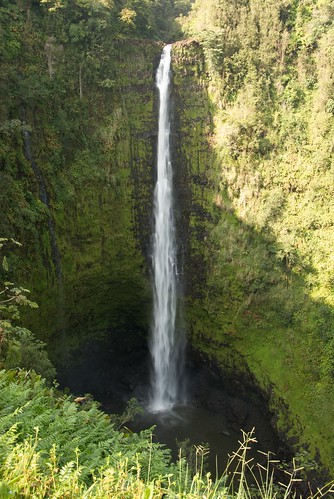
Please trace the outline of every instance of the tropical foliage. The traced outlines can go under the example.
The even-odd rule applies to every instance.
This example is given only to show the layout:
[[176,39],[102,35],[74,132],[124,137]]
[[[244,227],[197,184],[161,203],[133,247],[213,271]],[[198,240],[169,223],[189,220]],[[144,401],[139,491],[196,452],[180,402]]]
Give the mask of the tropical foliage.
[[[276,394],[284,400],[299,420],[314,453],[320,448],[328,466],[332,466],[334,444],[330,429],[333,416],[333,329],[334,325],[333,262],[332,248],[334,243],[333,172],[334,121],[332,105],[334,86],[334,17],[333,2],[324,0],[276,1],[246,0],[224,1],[206,1],[196,0],[188,17],[179,19],[188,35],[199,40],[205,53],[210,76],[210,95],[214,105],[216,169],[212,176],[215,187],[212,201],[216,205],[215,220],[219,221],[210,231],[212,237],[207,259],[211,269],[206,308],[219,324],[207,333],[223,344],[230,341],[246,358],[248,365],[269,392],[271,382],[276,386]],[[230,360],[219,352],[226,366]],[[326,436],[318,434],[321,426]]]
[[[222,363],[225,368],[240,368],[230,352],[240,353],[263,390],[290,407],[290,420],[278,419],[277,425],[308,444],[312,460],[318,452],[326,466],[333,466],[333,382],[334,370],[333,255],[334,33],[333,1],[327,0],[196,0],[189,14],[190,0],[0,0],[0,181],[1,243],[15,246],[10,255],[2,259],[0,301],[0,481],[0,497],[143,497],[253,497],[287,497],[291,489],[277,492],[270,478],[255,492],[244,482],[246,457],[241,456],[241,488],[234,492],[226,481],[212,482],[200,466],[193,477],[184,461],[171,465],[168,451],[152,443],[150,431],[139,435],[117,430],[89,399],[81,406],[47,386],[35,371],[51,382],[56,374],[40,341],[19,322],[20,310],[36,307],[26,289],[12,284],[17,273],[25,283],[35,271],[34,292],[47,293],[54,323],[65,305],[53,296],[57,262],[56,234],[60,240],[64,274],[84,275],[83,283],[99,281],[91,269],[99,261],[98,274],[100,278],[107,264],[114,259],[117,284],[138,265],[133,242],[123,236],[125,226],[134,228],[132,208],[127,201],[135,195],[129,175],[130,153],[147,168],[143,142],[154,135],[149,126],[153,103],[142,96],[146,84],[152,85],[153,60],[160,51],[160,43],[186,36],[199,41],[204,52],[215,131],[210,139],[216,162],[209,183],[214,185],[206,246],[209,277],[198,311],[191,310],[193,344]],[[82,303],[98,329],[101,316],[92,293],[83,293],[85,301],[79,299],[80,287],[76,285],[69,315]],[[136,275],[131,293],[142,294]],[[121,297],[123,307],[127,309],[129,286]],[[108,314],[120,290],[108,300]],[[25,243],[20,249],[10,236]],[[68,248],[75,249],[75,258],[70,259]],[[91,252],[90,260],[82,250],[84,246]],[[129,262],[119,270],[121,258]],[[140,119],[147,127],[144,133],[139,124]],[[43,325],[38,332],[48,337]],[[104,279],[110,289],[110,274]]]
[[[55,388],[47,388],[43,380],[32,372],[0,371],[0,497],[6,499],[12,497],[58,498],[62,497],[83,498],[105,498],[109,497],[148,498],[160,497],[177,498],[219,498],[223,499],[260,497],[266,499],[278,497],[289,498],[299,481],[297,469],[286,471],[286,485],[280,487],[274,484],[274,469],[278,463],[269,455],[264,466],[254,464],[248,457],[249,448],[255,441],[254,434],[244,435],[240,448],[231,458],[226,472],[221,479],[214,481],[202,466],[206,450],[199,446],[196,450],[196,466],[194,475],[189,472],[185,459],[180,456],[179,462],[175,465],[170,462],[170,453],[160,445],[152,443],[152,435],[150,430],[137,434],[115,430],[108,416],[98,410],[97,405],[88,399],[83,405],[76,404],[71,397],[57,394]],[[314,494],[303,495],[310,498],[320,498],[331,492],[330,484]],[[246,478],[253,475],[253,484]]]
[[[32,308],[38,308],[37,304],[28,298],[29,290],[16,286],[11,282],[5,280],[0,291],[0,367],[8,369],[20,367],[21,368],[34,369],[40,373],[50,381],[53,381],[56,373],[44,349],[45,344],[34,337],[33,333],[27,329],[19,326],[20,313],[20,309],[23,305]],[[9,266],[6,254],[2,252],[9,245],[21,246],[15,239],[0,238],[0,254],[2,254],[2,271],[5,275],[9,273]]]

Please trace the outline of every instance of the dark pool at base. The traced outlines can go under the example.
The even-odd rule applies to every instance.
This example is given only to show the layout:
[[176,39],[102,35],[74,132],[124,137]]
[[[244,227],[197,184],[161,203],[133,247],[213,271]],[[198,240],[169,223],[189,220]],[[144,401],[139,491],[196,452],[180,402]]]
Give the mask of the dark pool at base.
[[[202,408],[196,407],[189,405],[176,406],[171,411],[156,413],[151,413],[145,410],[143,415],[137,416],[134,421],[128,425],[131,430],[137,431],[154,426],[153,435],[153,441],[162,443],[172,450],[172,458],[175,460],[179,459],[181,447],[181,456],[188,457],[192,447],[192,455],[198,454],[198,462],[201,462],[202,451],[205,456],[205,468],[214,476],[218,473],[219,477],[225,470],[227,463],[228,456],[233,454],[239,447],[238,440],[242,440],[242,432],[231,429],[227,430],[224,419],[221,415],[212,413]],[[251,453],[253,457],[258,445],[254,445],[254,452]]]
[[263,451],[272,451],[280,457],[286,457],[286,449],[271,426],[273,415],[269,412],[266,402],[252,383],[235,378],[226,378],[224,374],[194,352],[188,352],[186,371],[188,403],[174,408],[172,412],[152,414],[145,409],[148,405],[150,363],[147,348],[144,342],[138,342],[135,349],[117,339],[109,344],[105,341],[88,343],[77,352],[66,358],[66,362],[58,369],[61,387],[67,386],[72,393],[79,395],[90,393],[101,403],[102,409],[109,413],[121,412],[131,397],[136,397],[145,413],[127,426],[135,432],[155,425],[154,438],[173,450],[173,458],[177,458],[177,449],[176,440],[181,441],[188,439],[192,445],[209,444],[210,450],[209,467],[213,474],[216,468],[216,454],[220,472],[224,470],[227,454],[237,451],[242,434],[241,430],[248,432],[254,428],[256,437],[258,441],[257,448]]

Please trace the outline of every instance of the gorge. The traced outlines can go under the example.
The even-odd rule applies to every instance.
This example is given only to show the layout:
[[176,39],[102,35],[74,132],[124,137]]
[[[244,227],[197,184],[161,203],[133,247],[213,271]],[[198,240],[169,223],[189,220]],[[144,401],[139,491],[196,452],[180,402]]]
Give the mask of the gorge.
[[[190,12],[177,11],[182,29],[166,27],[169,2],[155,2],[164,14],[151,13],[149,3],[96,1],[21,1],[1,5],[1,30],[0,183],[1,236],[22,242],[22,248],[14,247],[8,256],[8,269],[1,269],[2,282],[12,281],[30,289],[39,310],[23,308],[21,322],[45,343],[62,387],[68,386],[76,395],[92,392],[108,412],[123,410],[126,399],[134,395],[142,403],[150,390],[149,334],[154,306],[151,265],[156,157],[158,153],[158,124],[159,102],[155,80],[164,40],[172,42],[170,105],[170,158],[173,166],[174,212],[177,270],[182,282],[183,314],[177,321],[186,324],[188,345],[188,378],[193,382],[193,405],[207,404],[223,418],[222,406],[235,407],[234,427],[249,429],[241,414],[251,414],[242,402],[256,406],[267,424],[275,429],[267,444],[278,449],[277,434],[294,451],[301,464],[333,475],[333,282],[332,278],[333,206],[333,10],[331,2],[265,2],[258,0],[231,2],[196,1]],[[31,355],[31,365],[20,365],[18,344],[0,358],[1,367],[36,368]],[[152,405],[161,406],[160,394]],[[202,373],[205,387],[196,375]],[[222,431],[232,432],[224,423]]]

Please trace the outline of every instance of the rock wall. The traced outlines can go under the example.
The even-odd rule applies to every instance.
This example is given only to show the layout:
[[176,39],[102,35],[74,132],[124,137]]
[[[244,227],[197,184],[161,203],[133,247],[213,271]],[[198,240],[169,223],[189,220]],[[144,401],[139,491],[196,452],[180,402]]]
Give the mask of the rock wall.
[[[146,338],[151,316],[151,299],[149,261],[157,122],[156,108],[155,73],[162,47],[160,43],[135,41],[131,43],[120,40],[114,54],[110,77],[110,88],[85,87],[83,100],[70,94],[60,109],[31,108],[25,110],[25,125],[29,131],[30,147],[30,158],[19,157],[17,170],[11,173],[16,181],[24,167],[24,185],[20,185],[23,209],[33,210],[36,203],[42,213],[33,230],[26,224],[5,227],[5,231],[23,242],[23,250],[12,257],[12,265],[17,277],[28,287],[41,308],[35,313],[26,312],[25,323],[48,343],[52,360],[60,367],[74,360],[70,352],[79,352],[81,344],[92,338],[100,339],[108,335],[125,335],[132,331]],[[35,178],[32,161],[37,168],[48,192],[48,204],[42,202],[39,190],[40,179]],[[62,135],[66,126],[77,126],[72,144],[68,148]],[[59,251],[58,269],[55,265],[52,248],[54,237]],[[67,113],[60,128],[57,119],[60,112]],[[49,234],[50,220],[55,234]],[[25,145],[18,134],[21,149]],[[64,155],[59,162],[57,156]]]
[[[3,226],[5,236],[13,236],[24,244],[23,253],[14,253],[10,262],[21,282],[31,289],[33,299],[40,303],[39,313],[27,313],[26,324],[48,343],[51,356],[59,368],[78,362],[82,345],[92,341],[119,337],[146,341],[151,315],[151,297],[149,259],[152,224],[152,203],[157,125],[157,96],[154,79],[162,48],[160,43],[120,40],[113,52],[113,63],[99,84],[85,85],[81,96],[75,86],[76,75],[72,75],[68,90],[60,85],[54,99],[32,106],[25,106],[25,125],[31,141],[31,158],[25,158],[22,125],[14,120],[20,116],[20,105],[9,110],[7,118],[11,118],[11,163],[4,164],[1,174],[9,196],[1,199],[3,211],[8,215]],[[317,379],[308,368],[316,338],[311,338],[307,350],[300,348],[306,358],[301,362],[286,347],[289,341],[298,346],[305,324],[300,318],[291,328],[289,324],[289,296],[298,294],[305,311],[314,310],[314,304],[305,297],[303,283],[298,275],[293,282],[285,261],[279,262],[275,256],[279,249],[270,234],[260,233],[238,216],[229,197],[228,186],[221,181],[221,172],[224,168],[215,143],[214,129],[218,112],[213,93],[213,83],[200,46],[194,41],[174,43],[172,54],[173,77],[171,138],[174,173],[179,268],[185,293],[185,311],[189,342],[202,356],[203,362],[209,360],[241,390],[252,384],[258,385],[267,397],[279,429],[308,446],[313,457],[318,451],[328,467],[332,461],[333,443],[327,431],[322,436],[319,427],[330,424],[330,411],[313,411],[311,380]],[[30,166],[33,159],[48,190],[48,205],[43,204],[39,191],[39,182]],[[57,272],[52,252],[52,237],[56,238],[61,272]],[[276,300],[278,288],[284,299]],[[50,235],[50,220],[55,233]],[[277,349],[285,353],[278,358]],[[305,377],[298,376],[301,367]]]
[[[183,252],[187,323],[190,345],[202,355],[203,361],[218,366],[223,378],[228,378],[236,390],[247,391],[250,386],[258,386],[267,400],[273,415],[272,423],[298,452],[302,444],[309,462],[318,457],[328,469],[332,469],[334,442],[331,435],[329,415],[332,411],[333,390],[330,378],[321,366],[326,340],[320,324],[330,327],[332,313],[329,306],[316,300],[308,290],[312,272],[303,258],[299,267],[292,270],[288,258],[282,256],[285,249],[268,225],[261,229],[245,220],[236,207],[235,199],[241,198],[244,189],[251,189],[264,169],[268,178],[280,169],[280,157],[269,159],[267,163],[254,161],[251,155],[243,155],[231,174],[229,167],[230,158],[223,154],[218,138],[222,141],[224,121],[229,112],[217,98],[219,79],[207,69],[201,47],[194,41],[176,43],[173,52],[175,131],[175,154],[177,194],[180,208],[179,217],[179,232]],[[266,198],[263,185],[253,197],[253,211],[263,218],[275,201],[275,193],[270,191]],[[283,212],[275,211],[274,215],[283,227],[289,224]],[[245,186],[236,185],[240,175],[244,177]],[[287,192],[287,203],[295,195]],[[249,201],[246,208],[252,213]],[[319,361],[314,365],[314,355]]]
[[179,266],[181,271],[184,288],[185,298],[202,297],[206,289],[208,267],[206,259],[206,246],[208,222],[212,222],[212,179],[215,157],[210,142],[213,131],[213,112],[208,93],[208,81],[202,51],[198,43],[185,41],[173,44],[172,58],[173,83],[171,100],[172,104],[171,141],[175,181],[177,238],[179,246]]

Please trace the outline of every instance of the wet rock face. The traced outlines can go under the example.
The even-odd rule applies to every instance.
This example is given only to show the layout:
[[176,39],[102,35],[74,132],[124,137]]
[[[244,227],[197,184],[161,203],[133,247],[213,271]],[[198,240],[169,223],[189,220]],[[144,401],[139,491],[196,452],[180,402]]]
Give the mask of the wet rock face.
[[242,429],[245,431],[251,431],[253,427],[259,428],[259,438],[264,443],[268,437],[272,443],[273,448],[277,448],[278,436],[274,433],[270,423],[271,415],[268,409],[267,402],[260,392],[252,382],[251,377],[240,379],[236,373],[236,377],[232,378],[216,366],[213,361],[204,361],[203,356],[190,348],[188,359],[188,368],[189,390],[190,396],[196,405],[203,407],[215,414],[221,414],[222,420],[222,432],[228,433]]
[[204,59],[202,51],[198,44],[194,42],[189,43],[181,42],[173,45],[172,58],[173,79],[171,101],[171,137],[172,157],[174,172],[176,224],[177,228],[177,239],[179,247],[179,266],[182,276],[185,294],[192,297],[200,297],[203,291],[207,269],[204,253],[206,230],[205,222],[212,218],[208,205],[210,193],[210,173],[213,161],[213,154],[209,142],[213,127],[204,66]]
[[[83,111],[89,113],[94,133],[87,139],[89,151],[74,150],[66,166],[66,175],[72,193],[65,203],[59,196],[65,194],[57,189],[59,179],[45,174],[46,187],[50,194],[49,207],[54,225],[54,237],[58,247],[61,266],[62,283],[57,282],[52,273],[52,247],[47,232],[47,224],[38,236],[41,240],[36,246],[28,245],[29,250],[36,252],[28,257],[35,263],[30,282],[24,282],[40,305],[39,311],[27,317],[27,325],[50,345],[50,354],[61,369],[62,358],[86,343],[87,339],[98,340],[118,324],[131,329],[136,322],[138,330],[148,330],[151,317],[149,302],[151,298],[150,279],[150,257],[157,121],[154,76],[161,52],[160,43],[139,41],[134,44],[119,41],[120,45],[113,56],[117,73],[112,75],[114,83],[112,90],[91,89],[93,96],[90,103],[82,103]],[[38,164],[42,173],[49,160],[46,147],[38,137],[38,129],[50,124],[45,122],[53,117],[38,115],[31,136],[31,151],[40,159]],[[138,317],[130,316],[137,313]]]
[[122,412],[128,400],[134,396],[139,400],[144,400],[148,390],[150,362],[145,334],[134,329],[120,335],[118,330],[109,330],[106,339],[91,340],[77,350],[72,351],[65,364],[59,369],[59,379],[62,387],[69,387],[72,393],[79,395],[90,393],[102,404],[104,410],[110,413]]

